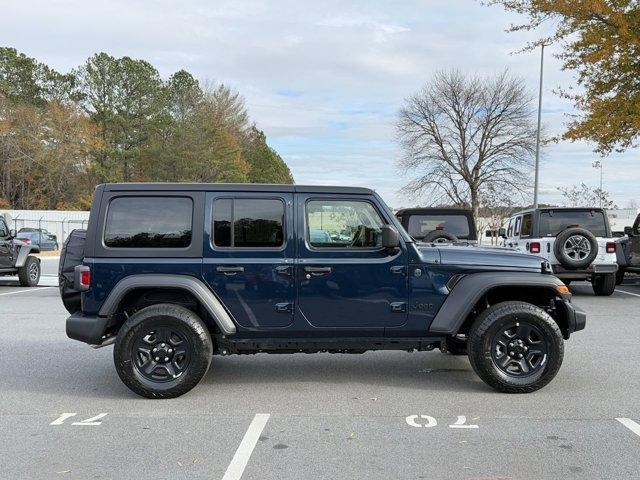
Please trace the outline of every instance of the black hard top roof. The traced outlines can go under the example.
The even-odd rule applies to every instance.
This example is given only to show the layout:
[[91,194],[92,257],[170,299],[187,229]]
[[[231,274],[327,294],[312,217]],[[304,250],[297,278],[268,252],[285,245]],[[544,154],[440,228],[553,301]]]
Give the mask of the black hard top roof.
[[327,186],[316,186],[284,184],[243,184],[221,183],[111,183],[102,185],[106,191],[220,191],[257,192],[309,193],[330,193],[353,194],[374,194],[373,190],[361,187]]
[[448,207],[415,207],[413,208],[406,208],[398,210],[396,213],[397,216],[408,215],[427,215],[431,214],[454,215],[463,215],[467,216],[473,214],[470,210],[462,208]]
[[510,217],[521,215],[528,213],[531,213],[536,211],[540,212],[557,211],[561,212],[582,211],[596,211],[603,212],[606,210],[599,207],[540,207],[536,209],[532,208],[512,213]]

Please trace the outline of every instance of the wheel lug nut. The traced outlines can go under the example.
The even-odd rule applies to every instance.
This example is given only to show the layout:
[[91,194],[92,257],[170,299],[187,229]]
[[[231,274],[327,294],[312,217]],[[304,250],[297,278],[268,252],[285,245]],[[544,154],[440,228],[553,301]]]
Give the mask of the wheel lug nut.
[[163,344],[162,342],[161,347],[163,347],[164,349],[165,345],[164,342]]
[[509,353],[510,356],[513,356],[514,354],[513,350],[512,352],[511,350]]
[[155,357],[155,361],[159,361],[160,360],[159,357]]
[[166,363],[169,359],[169,357],[165,357],[164,360]]

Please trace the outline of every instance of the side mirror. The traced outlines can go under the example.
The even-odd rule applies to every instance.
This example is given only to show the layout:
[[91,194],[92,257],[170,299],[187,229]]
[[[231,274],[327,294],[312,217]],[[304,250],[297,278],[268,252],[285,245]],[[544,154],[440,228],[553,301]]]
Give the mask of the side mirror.
[[498,234],[498,236],[506,239],[507,237],[507,233],[505,228],[500,228]]
[[389,249],[394,249],[398,247],[399,243],[399,233],[395,227],[391,225],[385,225],[381,228],[382,242],[382,247]]
[[17,231],[14,229],[10,229],[9,232],[9,238],[16,238],[17,234]]
[[625,226],[624,229],[624,234],[629,235],[627,236],[632,236],[633,234],[633,228],[629,226]]

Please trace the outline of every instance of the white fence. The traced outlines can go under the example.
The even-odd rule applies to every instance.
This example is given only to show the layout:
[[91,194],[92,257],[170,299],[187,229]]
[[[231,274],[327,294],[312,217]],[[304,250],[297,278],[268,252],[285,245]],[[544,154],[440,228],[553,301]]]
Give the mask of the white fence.
[[80,228],[86,228],[89,217],[89,211],[61,211],[39,210],[5,210],[0,213],[7,215],[9,227],[18,230],[22,228],[33,228],[44,229],[57,237],[57,242],[61,248],[68,235],[72,230]]

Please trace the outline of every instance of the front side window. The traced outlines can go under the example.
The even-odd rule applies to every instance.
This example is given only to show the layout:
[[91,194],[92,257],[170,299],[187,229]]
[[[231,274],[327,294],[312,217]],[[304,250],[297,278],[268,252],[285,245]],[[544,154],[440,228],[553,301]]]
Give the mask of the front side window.
[[508,225],[507,236],[510,237],[512,236],[513,232],[513,219],[510,219]]
[[284,235],[283,230],[285,210],[284,203],[278,199],[238,199],[222,198],[214,201],[213,208],[213,242],[216,247],[253,248],[278,248],[284,244]]
[[0,220],[0,238],[3,238],[8,236],[8,229],[4,220]]
[[382,246],[381,230],[384,222],[372,204],[362,201],[334,200],[314,200],[308,202],[306,209],[307,232],[309,244],[314,247],[321,248],[376,248]]
[[104,234],[104,245],[113,248],[186,248],[191,244],[192,232],[193,200],[186,197],[174,197],[143,196],[139,197],[117,197],[111,201],[108,208]]

